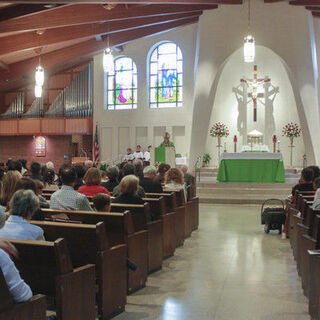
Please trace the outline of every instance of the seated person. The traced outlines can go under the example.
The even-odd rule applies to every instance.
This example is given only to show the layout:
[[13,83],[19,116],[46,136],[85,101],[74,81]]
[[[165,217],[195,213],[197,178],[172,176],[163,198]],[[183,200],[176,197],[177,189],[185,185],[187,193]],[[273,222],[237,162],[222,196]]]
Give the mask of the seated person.
[[184,190],[185,200],[187,199],[186,194],[186,188],[184,180],[183,173],[180,169],[176,168],[171,168],[166,172],[165,177],[165,182],[164,189],[183,190]]
[[40,207],[43,208],[49,208],[49,203],[42,197],[42,193],[43,191],[44,185],[41,181],[37,180],[34,180],[36,188],[36,192],[34,193],[38,196],[40,203]]
[[[33,180],[29,178],[25,177],[24,177],[18,181],[16,186],[16,190],[32,190],[37,196],[37,182],[42,183],[38,180]],[[37,209],[31,219],[32,220],[38,220],[40,221],[45,220],[45,216],[41,210],[41,208],[49,208],[49,203],[40,195],[38,195],[40,207]],[[40,196],[44,200],[42,201],[40,200]]]
[[162,184],[163,182],[164,184],[164,177],[166,172],[170,169],[170,165],[162,163],[161,163],[158,168],[158,173],[154,180]]
[[21,163],[22,167],[21,174],[24,175],[28,172],[27,165],[27,160],[25,159],[20,159],[19,162]]
[[156,181],[152,180],[155,178],[156,174],[156,168],[153,166],[147,166],[149,167],[145,167],[143,171],[143,175],[144,175],[142,179],[140,179],[140,184],[146,193],[162,193],[163,191],[163,189],[160,183]]
[[134,159],[138,159],[143,160],[144,156],[144,155],[141,149],[141,145],[137,145],[136,147],[136,151],[133,154]]
[[320,177],[320,168],[317,166],[311,166],[307,167],[310,168],[313,172],[313,182],[316,178]]
[[92,168],[94,164],[92,160],[86,160],[84,163],[84,167],[85,171],[86,171],[91,168]]
[[107,175],[105,170],[100,170],[101,180],[101,186],[102,184],[102,183],[107,181],[108,179],[107,180]]
[[39,207],[39,200],[32,190],[17,190],[10,201],[9,206],[9,217],[4,226],[0,231],[0,237],[13,238],[17,239],[30,240],[45,240],[44,238],[43,231],[40,227],[33,225],[28,222]]
[[126,175],[121,181],[119,185],[119,189],[121,194],[116,198],[113,201],[113,203],[132,204],[144,204],[144,202],[141,197],[137,195],[137,192],[139,183],[139,179],[134,175]]
[[84,174],[85,176],[86,171],[82,165],[78,164],[74,166],[74,167],[76,171],[77,177],[74,187],[75,190],[77,190],[82,186],[85,184],[83,180]]
[[181,169],[184,175],[184,179],[187,186],[192,185],[193,183],[194,177],[190,174],[188,172],[188,166],[184,165]]
[[313,186],[315,191],[316,191],[312,207],[314,209],[319,209],[320,207],[320,177],[317,177],[313,182]]
[[48,168],[44,177],[44,188],[47,189],[54,190],[58,190],[59,188],[57,184],[55,183],[56,175],[54,171],[55,170],[49,169]]
[[132,153],[132,149],[130,148],[127,149],[127,154],[124,156],[123,161],[124,162],[132,162],[134,159],[134,157]]
[[75,191],[73,187],[76,181],[76,172],[74,168],[70,166],[66,165],[60,169],[60,177],[59,177],[63,184],[60,190],[57,191],[52,194],[50,202],[50,209],[72,210],[89,211],[94,211],[91,207],[87,197],[84,195]]
[[135,175],[140,179],[144,178],[143,177],[143,164],[142,160],[138,159],[135,159],[133,162],[133,163],[135,167]]
[[4,176],[2,182],[0,197],[0,201],[1,205],[6,206],[8,205],[12,197],[16,190],[16,185],[18,181],[22,178],[22,175],[17,171],[8,171]]
[[313,177],[314,173],[313,170],[307,167],[302,170],[300,180],[299,178],[299,183],[294,186],[292,190],[292,195],[294,198],[296,191],[313,191]]
[[15,303],[19,303],[27,301],[32,298],[33,294],[29,286],[25,283],[23,279],[21,279],[20,274],[12,260],[10,259],[10,255],[17,258],[18,256],[17,251],[13,245],[6,241],[0,240],[0,267],[4,276],[6,282],[10,293]]
[[44,181],[43,180],[43,176],[41,174],[41,167],[40,163],[36,162],[32,162],[30,168],[31,174],[30,178],[34,180]]
[[93,196],[99,193],[104,193],[110,195],[109,191],[104,187],[100,185],[101,183],[101,174],[99,168],[95,168],[91,167],[93,168],[88,169],[84,177],[85,185],[80,187],[78,190],[78,192],[83,194],[87,196]]
[[115,187],[118,186],[119,182],[118,180],[119,172],[119,168],[116,166],[111,166],[109,167],[108,167],[106,172],[108,179],[106,182],[102,182],[101,185],[106,188],[109,192],[112,192]]
[[[133,164],[129,163],[125,164],[122,170],[122,180],[125,176],[130,175],[135,175],[135,167]],[[140,186],[138,186],[137,195],[141,198],[145,198],[145,194],[144,189]],[[121,193],[118,185],[113,190],[113,197],[118,197]]]
[[108,212],[110,211],[111,203],[111,199],[109,195],[102,193],[98,194],[93,197],[94,208],[95,206],[96,211],[101,212]]
[[7,170],[10,171],[15,171],[15,170],[22,174],[22,165],[20,161],[18,161],[20,160],[16,161],[13,160],[8,163],[8,165]]

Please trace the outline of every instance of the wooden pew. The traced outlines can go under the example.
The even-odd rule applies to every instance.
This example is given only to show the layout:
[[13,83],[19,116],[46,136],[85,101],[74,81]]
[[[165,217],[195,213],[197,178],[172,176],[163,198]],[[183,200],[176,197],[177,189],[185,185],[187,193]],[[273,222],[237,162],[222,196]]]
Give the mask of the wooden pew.
[[310,270],[310,263],[309,259],[308,250],[316,250],[320,249],[320,211],[316,209],[313,213],[313,222],[307,233],[302,235],[299,240],[300,260],[300,267],[299,265],[301,275],[302,287],[306,296],[309,296]]
[[99,222],[104,222],[105,227],[108,240],[111,247],[121,244],[127,244],[127,257],[133,261],[138,267],[136,271],[133,271],[127,268],[127,292],[131,293],[145,286],[147,279],[148,255],[148,232],[145,230],[135,230],[131,213],[130,212],[120,213],[105,213],[97,212],[75,211],[48,209],[42,209],[42,211],[48,220],[52,218],[50,217],[58,214],[64,214],[68,216],[70,220],[76,221],[80,221],[85,224],[96,224]]
[[155,220],[161,219],[162,223],[162,255],[163,259],[171,256],[174,254],[176,242],[175,227],[175,213],[167,209],[165,204],[165,200],[163,196],[157,198],[144,198],[143,200],[149,203],[150,208],[150,212],[155,216]]
[[169,212],[174,212],[174,220],[176,238],[176,242],[175,247],[177,247],[183,245],[184,241],[185,227],[185,208],[180,206],[179,208],[177,205],[177,201],[176,194],[175,192],[172,192],[168,193],[146,193],[146,196],[150,198],[158,198],[162,196],[164,197],[166,206],[166,210]]
[[[121,212],[130,211],[133,218],[133,222],[135,226],[135,230],[148,230],[148,273],[161,269],[162,265],[163,255],[163,243],[162,222],[160,216],[157,217],[155,211],[154,213],[150,211],[150,205],[147,201],[144,205],[125,204],[111,203],[111,211],[116,212]],[[154,219],[152,222],[151,215]]]
[[59,239],[53,242],[41,241],[23,240],[0,238],[11,242],[17,249],[19,253],[19,258],[15,262],[16,266],[20,272],[21,276],[30,286],[33,292],[55,297],[55,307],[58,320],[68,320],[72,319],[83,320],[95,320],[95,266],[90,264],[73,269],[73,267],[65,239]]
[[193,225],[192,221],[194,220],[192,211],[194,206],[193,205],[192,201],[186,201],[184,192],[181,188],[181,190],[175,190],[171,189],[171,190],[168,189],[163,191],[166,193],[174,192],[176,195],[177,203],[177,207],[180,208],[184,208],[184,218],[180,218],[184,220],[184,239],[190,236],[191,236],[192,231],[193,229]]
[[309,250],[308,253],[310,263],[310,267],[309,290],[309,313],[311,317],[312,320],[319,320],[320,318],[320,250]]
[[46,297],[43,295],[37,295],[33,296],[30,300],[22,303],[14,303],[9,291],[8,287],[2,272],[0,268],[0,320],[46,320]]
[[96,281],[98,286],[97,299],[98,311],[101,318],[106,319],[111,317],[124,311],[127,293],[127,268],[126,264],[127,248],[124,244],[111,247],[108,242],[106,233],[104,223],[100,222],[95,225],[66,223],[42,221],[35,221],[30,223],[37,225],[43,229],[46,240],[50,241],[54,241],[59,238],[64,238],[67,242],[68,247],[74,267],[79,267],[88,263],[96,265]]

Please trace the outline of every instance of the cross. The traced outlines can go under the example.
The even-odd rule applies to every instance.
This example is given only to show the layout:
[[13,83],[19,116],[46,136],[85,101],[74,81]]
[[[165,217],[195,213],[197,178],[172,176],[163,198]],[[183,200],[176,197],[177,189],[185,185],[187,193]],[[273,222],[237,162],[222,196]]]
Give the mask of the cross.
[[257,76],[258,76],[257,65],[254,65],[253,75],[253,79],[248,79],[244,78],[239,81],[246,83],[252,90],[252,92],[248,95],[251,96],[253,103],[253,110],[254,112],[253,117],[253,121],[256,122],[257,120],[257,98],[265,97],[264,96],[264,95],[258,93],[258,89],[263,83],[271,81],[270,80],[268,77],[259,79]]

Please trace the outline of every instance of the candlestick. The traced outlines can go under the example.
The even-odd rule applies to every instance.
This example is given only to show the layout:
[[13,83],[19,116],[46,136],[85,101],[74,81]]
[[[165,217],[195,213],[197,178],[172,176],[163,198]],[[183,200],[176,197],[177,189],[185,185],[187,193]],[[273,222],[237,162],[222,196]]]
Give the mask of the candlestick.
[[224,142],[224,153],[226,153],[227,152],[226,147],[226,142]]

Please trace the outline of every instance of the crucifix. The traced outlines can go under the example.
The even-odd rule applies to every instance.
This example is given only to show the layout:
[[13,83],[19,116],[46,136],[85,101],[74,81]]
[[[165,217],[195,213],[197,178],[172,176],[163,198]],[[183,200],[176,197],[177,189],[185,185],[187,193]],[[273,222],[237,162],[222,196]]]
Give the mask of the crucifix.
[[248,79],[244,78],[240,80],[241,82],[246,83],[249,88],[251,88],[251,93],[250,91],[249,95],[252,99],[253,103],[253,121],[256,122],[257,120],[257,100],[258,98],[262,98],[265,96],[261,93],[258,93],[258,88],[263,84],[270,81],[271,80],[267,77],[259,79],[258,76],[257,65],[254,65],[253,75],[253,79]]

